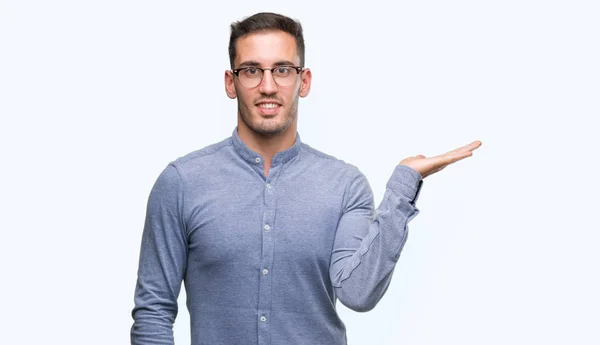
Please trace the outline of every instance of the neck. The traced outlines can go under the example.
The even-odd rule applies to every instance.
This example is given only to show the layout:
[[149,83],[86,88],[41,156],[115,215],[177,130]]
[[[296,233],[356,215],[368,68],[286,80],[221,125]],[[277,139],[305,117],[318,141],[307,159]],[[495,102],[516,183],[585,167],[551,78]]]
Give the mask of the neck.
[[280,133],[272,135],[267,135],[258,133],[250,129],[241,119],[238,123],[238,134],[240,138],[249,148],[262,156],[266,161],[270,162],[276,153],[289,149],[294,145],[296,140],[297,127],[296,120],[284,131]]

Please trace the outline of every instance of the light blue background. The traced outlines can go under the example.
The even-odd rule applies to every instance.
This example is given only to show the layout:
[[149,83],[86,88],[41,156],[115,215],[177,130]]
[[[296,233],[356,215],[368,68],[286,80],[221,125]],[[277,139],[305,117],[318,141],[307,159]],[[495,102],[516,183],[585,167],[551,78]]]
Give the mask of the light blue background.
[[[291,3],[230,1],[202,4],[198,1],[0,1],[0,136],[1,164],[0,301],[4,321],[0,341],[7,344],[128,344],[141,233],[149,190],[160,172],[171,160],[229,136],[236,123],[236,102],[225,97],[223,71],[229,67],[227,49],[230,22],[259,11],[276,11],[300,20],[305,28],[307,64],[313,71],[312,93],[300,102],[299,130],[305,143],[358,166],[370,181],[378,204],[395,165],[406,156],[440,154],[478,139],[484,143],[473,156],[425,179],[419,202],[421,214],[411,222],[409,238],[386,296],[373,311],[361,315],[339,306],[351,345],[392,344],[599,344],[600,313],[598,191],[598,125],[600,85],[599,6],[596,1],[370,1],[361,3],[309,1]],[[189,344],[189,321],[182,291],[175,331],[177,344]]]

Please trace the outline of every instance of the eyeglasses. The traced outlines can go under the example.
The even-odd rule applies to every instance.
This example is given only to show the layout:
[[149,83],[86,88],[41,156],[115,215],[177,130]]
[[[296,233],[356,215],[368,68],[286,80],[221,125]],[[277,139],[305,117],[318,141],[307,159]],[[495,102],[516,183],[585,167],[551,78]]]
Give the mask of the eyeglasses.
[[303,71],[303,68],[298,66],[278,66],[270,68],[263,68],[252,66],[250,67],[245,67],[231,70],[231,72],[238,77],[239,80],[242,85],[247,88],[253,88],[259,85],[262,81],[262,79],[266,70],[271,71],[275,83],[280,86],[290,86],[295,83],[297,75]]

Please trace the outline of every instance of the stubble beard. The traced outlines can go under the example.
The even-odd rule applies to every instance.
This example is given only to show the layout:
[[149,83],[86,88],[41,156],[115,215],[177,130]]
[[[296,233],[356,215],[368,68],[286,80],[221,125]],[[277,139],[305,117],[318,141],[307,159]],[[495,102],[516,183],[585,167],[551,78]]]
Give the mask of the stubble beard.
[[[292,103],[292,107],[285,113],[279,114],[275,118],[267,119],[263,118],[258,114],[253,114],[251,110],[246,106],[242,105],[240,100],[238,98],[238,112],[241,119],[250,130],[260,135],[269,136],[273,136],[281,133],[287,130],[297,118],[298,106],[298,100],[299,96],[296,96]],[[277,120],[283,115],[282,122]]]

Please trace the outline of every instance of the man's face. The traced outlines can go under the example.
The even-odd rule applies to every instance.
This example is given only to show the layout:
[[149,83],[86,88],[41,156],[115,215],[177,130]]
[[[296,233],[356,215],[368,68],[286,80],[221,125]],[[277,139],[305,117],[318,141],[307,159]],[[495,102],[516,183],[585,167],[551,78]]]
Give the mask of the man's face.
[[[294,83],[288,87],[276,84],[270,71],[265,71],[261,83],[255,87],[249,88],[242,85],[237,77],[227,70],[225,77],[226,92],[229,97],[238,99],[238,109],[240,120],[253,132],[264,135],[272,135],[282,133],[295,123],[297,117],[299,97],[306,97],[310,89],[311,74],[309,70],[304,70],[296,78]],[[288,65],[299,66],[300,59],[297,53],[295,37],[283,31],[267,31],[249,34],[238,39],[236,43],[237,54],[234,60],[234,68],[239,68],[251,66],[266,68],[275,67],[279,65]]]

